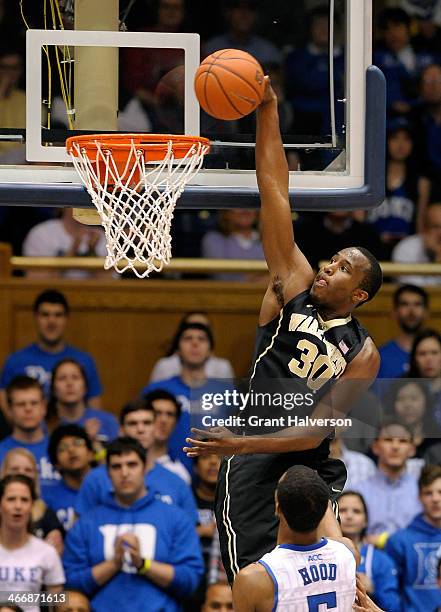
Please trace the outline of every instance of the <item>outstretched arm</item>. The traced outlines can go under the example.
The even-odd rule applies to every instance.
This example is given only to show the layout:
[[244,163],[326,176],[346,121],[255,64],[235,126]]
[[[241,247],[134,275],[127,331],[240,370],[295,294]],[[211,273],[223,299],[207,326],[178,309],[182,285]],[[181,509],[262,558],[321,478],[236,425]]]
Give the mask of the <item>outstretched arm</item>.
[[262,304],[259,323],[264,325],[275,317],[286,302],[299,293],[311,287],[314,274],[310,265],[303,254],[295,243],[289,195],[289,170],[280,132],[277,102],[277,98],[269,82],[269,78],[265,77],[267,82],[264,98],[257,112],[256,153],[256,172],[261,201],[261,226],[263,247],[270,275],[270,283]]

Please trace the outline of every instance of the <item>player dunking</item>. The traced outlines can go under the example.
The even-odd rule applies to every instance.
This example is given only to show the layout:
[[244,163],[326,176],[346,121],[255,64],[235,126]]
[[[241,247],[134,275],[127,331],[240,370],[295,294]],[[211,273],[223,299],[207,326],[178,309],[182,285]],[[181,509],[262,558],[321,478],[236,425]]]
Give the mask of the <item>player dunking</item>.
[[[270,282],[261,306],[251,384],[275,385],[288,380],[300,381],[316,395],[310,416],[328,417],[346,413],[355,395],[368,388],[376,376],[379,366],[379,353],[367,332],[352,315],[355,308],[374,297],[383,282],[379,262],[366,250],[357,246],[339,251],[316,276],[294,239],[288,191],[289,175],[279,127],[276,96],[267,80],[264,98],[257,112],[256,169],[261,201],[261,221],[263,246],[270,275]],[[319,530],[320,535],[341,537],[341,532],[331,506],[342,490],[346,479],[346,471],[342,461],[329,459],[329,438],[333,429],[289,427],[266,435],[235,435],[224,428],[206,431],[192,430],[197,434],[187,440],[192,446],[185,449],[189,456],[212,453],[225,455],[219,474],[216,502],[216,516],[220,539],[223,562],[231,584],[240,569],[260,558],[275,547],[278,523],[274,513],[274,493],[278,480],[291,465],[305,465],[317,471],[328,486],[330,503]]]

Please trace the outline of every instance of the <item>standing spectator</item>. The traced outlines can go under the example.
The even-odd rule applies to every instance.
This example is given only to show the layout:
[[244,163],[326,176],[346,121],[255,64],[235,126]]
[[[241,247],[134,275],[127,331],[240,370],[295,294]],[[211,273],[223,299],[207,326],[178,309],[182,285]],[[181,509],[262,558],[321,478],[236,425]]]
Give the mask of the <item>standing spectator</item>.
[[411,353],[410,361],[409,378],[423,378],[431,391],[434,408],[434,417],[438,426],[441,427],[441,336],[437,331],[430,329],[426,329],[419,333],[415,338]]
[[108,446],[106,461],[107,469],[114,491],[103,504],[79,519],[67,535],[64,559],[68,587],[78,588],[91,597],[93,610],[101,611],[112,609],[124,611],[145,609],[147,601],[149,612],[177,612],[180,608],[179,602],[195,589],[203,573],[203,565],[194,525],[181,509],[165,504],[156,498],[154,490],[147,491],[144,480],[146,461],[145,449],[135,440],[128,438],[119,438]]
[[46,433],[44,420],[46,413],[46,404],[41,386],[35,379],[25,376],[18,376],[11,381],[6,390],[9,409],[8,412],[10,421],[12,425],[12,434],[0,441],[0,462],[2,462],[7,452],[18,447],[24,448],[31,452],[36,459],[40,481],[43,487],[53,485],[60,477],[51,463],[48,456],[48,437]]
[[150,449],[149,456],[149,460],[160,465],[181,477],[187,485],[191,485],[191,478],[190,474],[183,464],[178,460],[172,460],[168,452],[168,446],[169,440],[179,420],[181,412],[180,404],[172,394],[159,388],[145,395],[144,400],[147,405],[151,405],[154,411],[155,416],[154,441]]
[[181,375],[150,384],[143,388],[141,392],[142,396],[158,388],[165,390],[174,395],[181,406],[181,416],[173,433],[169,440],[169,453],[172,459],[179,459],[188,469],[192,471],[192,461],[182,450],[186,443],[185,441],[190,432],[190,404],[192,404],[192,418],[194,423],[200,412],[200,398],[206,393],[223,393],[227,387],[231,387],[231,382],[207,378],[205,371],[206,362],[210,357],[214,342],[210,328],[199,323],[187,323],[178,330],[177,343],[177,352],[181,362]]
[[[72,209],[67,207],[62,209],[60,218],[45,221],[34,226],[27,235],[23,244],[23,255],[35,257],[84,257],[88,256],[105,257],[107,253],[105,237],[101,228],[93,227],[88,227],[74,219]],[[79,270],[70,270],[62,272],[44,270],[28,272],[26,276],[36,278],[61,277],[80,279],[90,278],[92,273]]]
[[265,38],[256,34],[255,32],[258,16],[256,4],[256,0],[227,0],[226,7],[226,14],[227,30],[219,35],[208,40],[204,46],[204,54],[208,55],[218,50],[228,48],[239,49],[249,53],[254,57],[262,64],[281,64],[282,60],[282,55],[275,45]]
[[[32,480],[36,498],[33,504],[32,511],[31,531],[33,535],[44,540],[55,548],[59,554],[62,554],[64,545],[63,541],[64,535],[63,527],[53,510],[48,507],[41,495],[37,464],[35,458],[26,448],[18,447],[7,452],[1,465],[0,477],[3,478],[10,475],[14,475],[18,474],[26,476]],[[47,487],[44,492],[51,488]]]
[[408,427],[395,418],[384,419],[379,429],[377,437],[372,446],[372,450],[378,461],[376,475],[358,484],[353,488],[364,497],[368,510],[368,523],[367,532],[369,536],[369,542],[382,548],[388,536],[409,523],[421,508],[418,498],[417,479],[406,471],[407,460],[414,454],[415,450],[410,431]]
[[[423,228],[420,233],[407,237],[400,241],[395,247],[392,252],[392,261],[403,263],[420,263],[441,262],[441,202],[435,202],[428,205],[424,217]],[[439,286],[441,283],[441,276],[431,276],[427,275],[423,276],[410,275],[405,277],[399,278],[399,282],[406,282],[420,286]]]
[[419,496],[423,511],[412,521],[408,527],[397,532],[389,539],[386,545],[386,551],[394,561],[398,570],[399,581],[403,594],[403,609],[409,612],[434,611],[441,603],[441,591],[437,583],[437,554],[441,546],[441,466],[426,466],[423,470],[419,482]]
[[350,489],[358,483],[362,482],[375,475],[376,471],[375,463],[363,453],[347,449],[343,441],[340,436],[336,435],[330,445],[330,458],[335,459],[340,459],[345,465],[347,472],[347,477],[344,489]]
[[83,367],[87,376],[89,394],[88,399],[89,405],[100,408],[102,388],[95,363],[91,355],[65,343],[65,335],[69,314],[69,306],[65,296],[57,290],[46,290],[38,295],[33,305],[34,318],[37,332],[37,341],[10,355],[5,362],[0,382],[2,408],[6,406],[4,390],[14,376],[25,374],[38,380],[42,385],[47,396],[51,380],[52,370],[59,361],[66,358],[76,359]]
[[386,184],[386,197],[382,204],[368,213],[367,218],[379,234],[387,252],[387,259],[390,259],[392,249],[400,240],[415,232],[416,227],[421,228],[424,220],[424,212],[430,196],[430,182],[428,178],[421,176],[418,171],[418,165],[414,150],[414,138],[409,124],[404,120],[395,120],[389,127],[387,139]]
[[84,479],[90,470],[93,459],[93,449],[91,440],[83,428],[76,425],[62,425],[54,430],[50,436],[48,450],[50,459],[61,475],[61,480],[54,486],[46,491],[46,501],[50,508],[56,512],[58,518],[67,532],[72,527],[75,521],[75,505],[79,490]]
[[[309,30],[309,39],[307,45],[296,49],[287,56],[285,69],[286,73],[287,98],[292,102],[294,117],[293,133],[313,136],[329,133],[331,123],[330,116],[329,61],[329,6],[318,6],[308,14]],[[343,81],[344,67],[344,57],[341,47],[334,45],[334,84],[336,97],[341,99],[344,89]],[[342,121],[342,105],[336,102],[337,127],[340,128]]]
[[[152,460],[148,451],[153,444],[155,427],[155,414],[153,406],[143,400],[136,400],[126,404],[120,412],[120,430],[122,435],[130,437],[138,441],[147,452],[147,460],[145,478],[146,487],[153,488],[164,502],[175,505],[181,508],[188,514],[192,521],[196,524],[198,519],[196,505],[190,487],[179,477]],[[83,482],[76,500],[75,509],[77,515],[82,515],[103,502],[111,490],[111,483],[105,465],[100,465],[88,473]]]
[[[35,496],[32,481],[24,475],[11,475],[3,479],[0,483],[0,564],[2,568],[0,583],[2,591],[40,592],[43,586],[48,593],[56,593],[60,591],[65,581],[64,571],[58,554],[52,546],[30,534],[28,530]],[[25,608],[30,612],[39,612],[39,606],[35,605]]]
[[390,115],[407,115],[416,101],[416,90],[417,76],[422,68],[434,61],[434,57],[427,53],[416,53],[410,44],[410,17],[402,8],[386,8],[379,16],[378,25],[380,33],[380,40],[373,56],[374,63],[382,70],[386,77],[387,93],[387,108]]
[[400,330],[397,336],[379,348],[381,363],[378,378],[393,378],[400,377],[407,373],[409,366],[410,351],[416,335],[424,326],[429,314],[429,296],[423,288],[414,285],[406,284],[399,287],[393,294],[393,317],[398,325]]
[[117,437],[119,428],[117,419],[114,415],[103,410],[89,407],[87,399],[88,395],[88,385],[86,373],[79,362],[71,358],[66,358],[57,363],[52,372],[51,386],[48,407],[48,425],[50,430],[58,424],[73,424],[84,427],[94,445],[95,450],[99,451],[102,445]]
[[[219,231],[207,232],[202,241],[202,256],[208,258],[233,259],[251,259],[264,260],[263,249],[259,233],[256,227],[258,219],[258,211],[246,209],[233,209],[219,213]],[[212,276],[218,280],[247,280],[257,276],[252,274],[223,273]]]
[[342,532],[344,536],[351,539],[360,554],[360,562],[357,568],[357,573],[369,595],[379,607],[390,612],[401,612],[397,573],[393,563],[387,554],[377,549],[371,544],[365,542],[365,537],[368,520],[368,513],[366,504],[361,494],[348,490],[340,496],[338,501]]
[[[178,353],[178,342],[181,327],[188,323],[200,323],[211,329],[211,325],[208,316],[206,312],[189,312],[182,317],[174,337],[171,342],[170,347],[165,357],[158,360],[154,366],[150,376],[150,382],[158,381],[180,375],[182,366]],[[226,359],[221,358],[212,353],[205,364],[205,373],[208,378],[234,378],[234,372],[231,363]],[[213,338],[213,346],[214,344],[214,336]]]

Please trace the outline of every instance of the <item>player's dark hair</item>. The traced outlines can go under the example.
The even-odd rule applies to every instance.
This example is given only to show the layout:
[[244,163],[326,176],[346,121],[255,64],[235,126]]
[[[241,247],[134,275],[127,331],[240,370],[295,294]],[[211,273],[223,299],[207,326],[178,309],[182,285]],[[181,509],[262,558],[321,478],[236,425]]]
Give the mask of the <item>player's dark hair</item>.
[[384,417],[381,421],[377,427],[376,438],[374,439],[378,440],[382,432],[387,428],[394,426],[398,426],[402,428],[409,433],[410,441],[413,441],[413,433],[410,427],[401,419],[397,416],[393,415],[389,415]]
[[154,412],[153,407],[146,401],[144,397],[140,397],[130,401],[124,404],[120,411],[119,416],[119,421],[121,426],[123,426],[125,422],[126,417],[131,413],[139,411],[148,411]]
[[327,485],[314,470],[305,466],[293,466],[287,470],[280,480],[277,486],[277,498],[280,510],[290,528],[295,532],[306,533],[314,531],[318,526],[326,512],[328,506],[329,494]]
[[153,402],[157,400],[166,400],[172,402],[175,407],[176,411],[175,416],[177,422],[181,415],[181,405],[175,396],[169,392],[164,389],[159,388],[145,394],[143,398],[147,405],[153,410],[154,410]]
[[42,303],[46,303],[55,304],[59,304],[63,306],[66,314],[70,313],[69,312],[69,305],[67,300],[63,293],[56,290],[48,289],[38,295],[35,300],[33,306],[33,313],[37,312]]
[[366,534],[367,530],[367,526],[369,519],[369,515],[367,505],[365,500],[362,494],[356,491],[350,490],[345,490],[339,497],[339,501],[346,496],[353,496],[358,498],[363,508],[364,513],[366,521],[366,525],[360,533],[360,537],[363,538]]
[[436,480],[441,478],[441,465],[426,465],[422,470],[418,482],[419,491],[426,487],[431,485]]
[[13,378],[6,387],[6,396],[9,407],[12,405],[12,395],[14,391],[21,390],[26,390],[34,388],[38,389],[41,393],[42,397],[44,397],[44,392],[42,387],[40,383],[35,379],[31,377],[24,375],[18,375]]
[[430,328],[426,328],[418,333],[415,337],[412,346],[410,354],[409,363],[409,369],[407,375],[408,378],[421,378],[421,373],[418,366],[416,362],[416,354],[420,343],[427,339],[432,338],[436,340],[439,344],[441,349],[441,335],[435,330]]
[[67,424],[65,425],[61,425],[53,430],[50,436],[48,444],[48,455],[51,463],[55,466],[58,462],[57,457],[58,447],[65,437],[78,438],[84,440],[85,444],[89,451],[93,451],[93,447],[92,442],[84,428],[75,424]]
[[66,358],[59,361],[52,370],[52,375],[48,401],[46,421],[50,432],[58,425],[58,416],[56,406],[58,399],[55,392],[55,383],[58,371],[63,365],[70,364],[76,366],[82,377],[84,383],[85,391],[84,397],[86,397],[88,392],[88,381],[86,372],[83,366],[79,362],[72,358]]
[[130,437],[126,436],[117,438],[107,446],[106,459],[106,464],[108,468],[112,456],[120,456],[134,451],[138,456],[144,465],[147,459],[146,455],[146,451],[142,445],[138,441]]
[[387,29],[390,24],[405,24],[409,29],[411,21],[410,17],[406,11],[400,8],[396,7],[391,7],[383,10],[380,14],[378,18],[378,28],[383,31]]
[[422,300],[425,308],[429,308],[429,296],[427,292],[421,287],[415,285],[409,284],[404,284],[399,287],[393,294],[393,302],[394,308],[398,308],[401,297],[404,293],[412,293],[419,296]]
[[368,298],[362,303],[365,303],[373,299],[381,287],[383,280],[383,276],[380,264],[372,253],[368,249],[358,246],[354,247],[369,261],[369,269],[365,273],[363,279],[360,284],[360,288],[368,293]]

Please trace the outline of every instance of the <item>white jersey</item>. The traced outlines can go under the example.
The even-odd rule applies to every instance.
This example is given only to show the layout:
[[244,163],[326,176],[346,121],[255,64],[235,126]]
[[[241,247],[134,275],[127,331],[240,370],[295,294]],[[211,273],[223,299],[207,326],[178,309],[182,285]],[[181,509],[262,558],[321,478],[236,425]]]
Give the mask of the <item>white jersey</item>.
[[339,542],[323,538],[319,543],[308,546],[298,546],[290,544],[279,545],[272,551],[263,556],[259,561],[264,567],[274,582],[275,601],[272,612],[324,612],[330,610],[341,612],[350,612],[355,599],[356,589],[356,562],[353,554],[345,545]]

